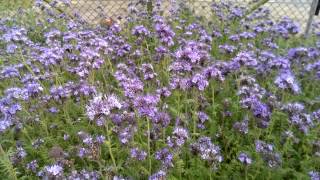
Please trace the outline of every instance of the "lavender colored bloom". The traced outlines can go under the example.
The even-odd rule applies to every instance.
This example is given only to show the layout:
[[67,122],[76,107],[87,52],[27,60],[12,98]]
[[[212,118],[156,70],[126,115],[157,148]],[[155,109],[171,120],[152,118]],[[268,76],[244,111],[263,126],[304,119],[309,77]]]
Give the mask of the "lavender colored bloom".
[[188,133],[187,129],[180,127],[176,127],[173,132],[171,137],[169,137],[167,138],[167,142],[169,147],[181,147],[185,142],[188,138]]
[[51,166],[47,166],[46,165],[45,170],[48,174],[53,176],[54,177],[58,177],[62,175],[63,173],[63,167],[62,167],[59,165],[56,164]]
[[209,83],[204,75],[200,74],[196,74],[192,77],[191,81],[193,84],[197,86],[200,91],[203,91],[209,84]]
[[312,116],[310,114],[302,113],[295,113],[289,117],[289,120],[291,124],[296,125],[299,129],[300,130],[304,133],[307,134],[311,126],[312,128],[314,124],[313,121]]
[[136,94],[143,91],[144,85],[143,83],[137,76],[133,71],[133,70],[128,67],[127,65],[121,63],[117,65],[117,70],[114,75],[117,80],[124,91],[126,97],[132,98],[135,97]]
[[133,102],[135,109],[136,107],[140,116],[146,116],[151,118],[155,117],[155,116],[158,111],[157,107],[156,106],[160,100],[160,99],[157,95],[153,95],[147,94],[149,95],[139,96],[135,97],[134,101]]
[[50,107],[48,110],[49,112],[54,114],[60,112],[58,111],[60,110],[55,107]]
[[100,179],[100,176],[98,172],[96,171],[88,171],[84,169],[79,172],[77,170],[73,170],[69,176],[68,175],[67,180],[83,180],[81,179],[86,180],[96,180]]
[[6,52],[9,54],[13,54],[17,51],[15,50],[19,47],[15,44],[8,44],[6,48]]
[[22,100],[26,101],[24,100],[28,100],[29,96],[27,90],[25,89],[13,87],[14,88],[7,88],[5,92],[6,97],[10,99]]
[[6,78],[19,77],[20,75],[20,73],[18,69],[14,66],[5,66],[1,71],[1,73],[0,71],[2,77]]
[[38,139],[36,139],[33,143],[32,141],[32,146],[36,149],[38,149],[44,142],[45,141],[41,138]]
[[274,147],[272,144],[268,144],[265,142],[260,140],[256,140],[255,142],[256,148],[256,152],[260,153],[262,156],[264,160],[268,165],[268,166],[272,168],[275,167],[279,166],[281,163],[281,158],[279,153],[275,152]]
[[192,67],[191,63],[184,61],[177,61],[173,62],[169,67],[169,70],[177,73],[178,72],[188,72],[192,71]]
[[85,148],[82,147],[78,149],[78,151],[77,155],[81,158],[83,158],[89,154],[89,150]]
[[243,32],[239,34],[240,38],[247,39],[252,39],[257,35],[253,32]]
[[26,164],[26,169],[27,169],[33,172],[34,173],[36,173],[38,168],[39,167],[38,162],[37,160],[34,160]]
[[16,154],[15,152],[16,157],[20,159],[24,159],[27,155],[27,153],[23,147],[17,147]]
[[171,91],[166,87],[162,87],[164,88],[157,89],[156,91],[159,96],[164,97],[169,97],[171,95]]
[[320,109],[317,110],[313,112],[312,113],[312,119],[317,121],[320,122]]
[[120,141],[122,144],[126,144],[129,143],[129,142],[131,139],[133,135],[133,128],[129,127],[124,127],[126,128],[121,129],[118,134],[118,137]]
[[106,136],[100,135],[96,136],[95,140],[96,138],[95,142],[97,142],[99,144],[103,144],[106,138],[104,137]]
[[150,31],[142,25],[137,25],[139,26],[135,26],[132,30],[132,34],[137,36],[140,37],[148,37],[150,35]]
[[245,118],[247,119],[242,120],[244,121],[234,123],[233,126],[234,129],[239,132],[243,134],[247,134],[249,129],[248,127],[249,123],[249,119]]
[[33,83],[29,83],[25,85],[25,89],[26,89],[30,97],[31,96],[35,96],[39,94],[39,93],[43,91],[43,88],[39,83],[35,82]]
[[228,53],[229,54],[234,52],[237,48],[236,47],[231,45],[226,44],[224,45],[219,45],[219,48],[222,53]]
[[209,116],[204,112],[200,111],[198,113],[197,111],[198,120],[199,118],[198,128],[203,129],[205,129],[204,123],[209,120]]
[[234,35],[230,35],[229,38],[231,41],[236,41],[234,42],[239,41],[240,41],[240,36],[236,34]]
[[63,137],[63,138],[66,142],[70,137],[70,135],[68,134],[64,134]]
[[0,133],[4,132],[6,130],[12,126],[13,125],[13,121],[10,119],[5,117],[4,119],[0,119]]
[[173,39],[175,35],[175,34],[172,30],[169,25],[168,25],[163,22],[158,22],[157,24],[156,22],[155,29],[159,38],[161,42],[165,44],[166,46],[170,46],[169,47],[174,45],[174,43]]
[[203,70],[203,74],[205,74],[207,78],[212,78],[220,81],[224,81],[225,78],[221,69],[223,69],[218,66],[219,65],[212,65],[207,67]]
[[250,165],[252,163],[252,159],[245,153],[241,152],[243,153],[240,153],[239,157],[238,155],[238,160],[242,163],[246,165]]
[[162,180],[166,178],[166,174],[167,174],[165,171],[161,170],[157,172],[156,173],[151,175],[148,179],[149,180]]
[[154,79],[157,75],[154,71],[152,64],[142,64],[141,66],[141,70],[144,76],[144,80],[149,80]]
[[309,175],[311,180],[320,180],[320,172],[315,171],[311,171],[307,174]]
[[154,125],[160,125],[162,127],[167,127],[169,125],[171,118],[169,114],[165,112],[160,112],[156,113],[155,117],[152,118],[152,123],[153,121]]
[[284,104],[282,107],[282,109],[290,113],[290,114],[294,114],[301,113],[305,110],[305,105],[301,103],[297,102],[292,103]]
[[252,52],[241,52],[239,53],[238,53],[236,57],[232,60],[235,62],[240,63],[238,64],[246,66],[251,67],[255,67],[257,65],[257,61]]
[[108,96],[102,96],[101,94],[96,96],[91,100],[90,99],[89,105],[86,106],[87,114],[90,120],[93,120],[100,115],[103,115],[108,116],[111,112],[111,110],[116,109],[121,109],[122,106],[120,101],[117,96],[116,96],[112,94]]
[[220,152],[220,147],[216,145],[212,144],[212,143],[209,137],[201,137],[195,143],[191,144],[191,150],[194,154],[198,154],[201,158],[202,159],[208,161],[213,164],[213,168],[216,169],[216,166],[223,161],[223,158]]
[[285,58],[281,57],[276,57],[278,58],[275,58],[268,62],[268,64],[270,67],[274,67],[280,69],[290,69],[290,65],[291,67],[289,60]]
[[258,118],[260,118],[268,121],[271,115],[271,111],[269,106],[265,104],[260,101],[253,101],[253,103],[251,107],[252,111],[253,111],[253,115]]
[[146,159],[147,153],[144,151],[137,148],[132,148],[130,151],[130,157],[136,159],[140,161],[142,161]]
[[304,47],[296,47],[298,48],[293,48],[289,49],[288,54],[289,59],[295,59],[304,57],[308,55],[308,49]]
[[164,168],[173,167],[173,163],[172,162],[173,158],[173,154],[170,152],[168,148],[164,148],[160,150],[158,150],[155,154],[155,158],[160,161],[161,161],[162,165]]
[[300,30],[299,31],[299,26],[293,22],[290,18],[286,17],[282,18],[279,23],[274,25],[272,28],[272,32],[274,32],[285,38],[287,38],[292,34],[297,34]]
[[301,90],[300,87],[295,78],[294,74],[289,70],[282,70],[276,78],[275,80],[275,84],[281,89],[289,89],[293,91],[293,93],[298,94],[302,91]]
[[180,60],[193,63],[194,64],[202,62],[205,60],[206,60],[210,57],[207,56],[209,56],[207,52],[207,45],[193,41],[188,41],[190,42],[187,42],[185,46],[184,46],[175,53],[175,58],[176,56],[177,60]]

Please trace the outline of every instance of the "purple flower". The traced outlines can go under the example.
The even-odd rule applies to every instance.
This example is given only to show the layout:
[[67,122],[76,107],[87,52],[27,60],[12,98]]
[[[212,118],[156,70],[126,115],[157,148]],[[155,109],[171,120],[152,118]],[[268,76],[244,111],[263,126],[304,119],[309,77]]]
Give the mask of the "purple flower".
[[252,163],[252,159],[245,153],[241,152],[243,153],[240,153],[239,157],[238,155],[238,160],[242,163],[246,165],[250,165]]
[[5,66],[1,71],[1,76],[5,78],[19,77],[20,75],[20,73],[17,67],[13,66]]
[[276,57],[278,58],[274,58],[268,63],[271,68],[274,67],[280,69],[290,69],[290,65],[291,67],[289,60],[283,57]]
[[237,48],[236,47],[231,45],[226,44],[224,45],[219,45],[219,48],[222,53],[228,53],[229,54],[234,52]]
[[197,73],[199,74],[195,74],[192,78],[191,80],[193,84],[197,86],[200,91],[203,91],[209,84],[209,83],[205,76],[201,74]]
[[311,180],[320,180],[320,172],[315,171],[311,171],[307,174],[309,174]]
[[272,144],[268,144],[265,142],[260,140],[256,140],[255,142],[256,148],[256,152],[260,153],[262,156],[264,160],[268,165],[268,166],[272,168],[273,167],[279,166],[281,163],[281,159],[280,154],[275,152],[274,147]]
[[173,39],[175,35],[175,34],[172,30],[169,25],[168,25],[163,22],[158,22],[157,24],[156,22],[155,29],[157,34],[161,42],[165,44],[165,45],[169,47],[174,45],[174,43]]
[[133,102],[134,107],[137,109],[140,116],[146,116],[151,118],[155,117],[156,113],[158,112],[157,105],[160,100],[159,96],[155,95],[153,95],[147,94],[149,95],[139,96],[135,97],[134,101]]
[[243,134],[247,134],[249,129],[248,127],[249,123],[249,119],[245,118],[247,119],[242,120],[244,121],[234,123],[233,126],[234,129],[239,132]]
[[154,125],[160,125],[162,127],[167,127],[169,125],[171,118],[169,114],[165,112],[160,112],[156,113],[156,116],[152,118],[152,123],[153,121]]
[[232,60],[235,62],[240,63],[238,64],[243,65],[249,67],[255,67],[257,65],[257,61],[252,52],[241,52],[239,53],[238,53],[236,57]]
[[175,58],[176,56],[177,60],[189,62],[193,64],[196,64],[204,61],[205,60],[209,59],[209,54],[208,56],[207,49],[208,49],[207,45],[193,41],[188,41],[190,42],[187,42],[185,46],[184,46],[175,53]]
[[293,48],[289,49],[288,54],[289,59],[295,59],[304,57],[308,55],[308,49],[304,47],[296,47],[298,48]]
[[79,172],[77,170],[73,170],[69,176],[68,175],[67,180],[74,180],[78,179],[80,180],[85,179],[96,180],[100,179],[100,176],[98,172],[96,171],[88,171],[84,169]]
[[300,86],[295,78],[294,74],[289,70],[281,70],[275,80],[275,84],[281,89],[289,89],[293,91],[293,93],[298,94],[301,92]]
[[204,112],[201,111],[197,112],[198,118],[199,119],[198,128],[203,129],[205,129],[204,123],[208,120],[209,120],[209,116]]
[[194,154],[198,154],[201,158],[202,159],[208,161],[213,164],[213,168],[216,169],[216,166],[223,161],[223,158],[220,151],[220,147],[216,145],[212,144],[212,143],[209,137],[200,137],[195,143],[191,144],[191,150]]
[[39,166],[38,165],[38,161],[36,160],[34,160],[26,164],[26,169],[27,169],[33,172],[34,173],[36,173]]
[[160,150],[159,150],[155,153],[155,157],[156,159],[161,161],[163,167],[165,168],[172,167],[173,165],[172,161],[173,159],[173,155],[169,150],[168,148],[164,148]]
[[140,37],[148,37],[150,35],[150,31],[142,25],[137,25],[139,26],[135,26],[132,30],[132,34],[137,36]]
[[161,170],[157,172],[156,173],[151,175],[148,179],[149,180],[161,180],[166,179],[166,172],[162,170]]
[[187,129],[180,127],[176,127],[173,132],[171,137],[168,137],[167,140],[168,146],[172,148],[173,147],[181,147],[189,137],[188,138],[188,133]]
[[278,24],[275,24],[272,28],[272,32],[274,32],[285,38],[288,38],[290,34],[295,34],[299,33],[299,26],[289,18],[288,17],[284,17],[284,18],[280,20]]
[[131,139],[133,135],[133,128],[129,126],[130,127],[126,127],[121,129],[120,130],[118,134],[118,137],[121,143],[123,144],[127,144]]
[[154,79],[157,75],[154,71],[152,64],[142,64],[141,66],[141,70],[144,76],[144,80],[149,80]]
[[54,177],[58,177],[62,175],[63,173],[63,167],[59,165],[56,164],[51,166],[47,166],[46,165],[45,170],[48,174],[53,176]]
[[130,151],[130,157],[136,159],[140,161],[142,161],[146,159],[147,153],[144,151],[137,148],[132,148]]
[[121,109],[122,105],[118,97],[112,94],[108,96],[102,96],[101,94],[96,96],[91,100],[90,99],[89,105],[86,106],[87,115],[91,121],[92,120],[93,120],[100,115],[103,115],[108,116],[111,112],[111,110],[116,109]]
[[18,47],[16,44],[8,44],[6,48],[6,52],[9,54],[14,54],[16,50]]

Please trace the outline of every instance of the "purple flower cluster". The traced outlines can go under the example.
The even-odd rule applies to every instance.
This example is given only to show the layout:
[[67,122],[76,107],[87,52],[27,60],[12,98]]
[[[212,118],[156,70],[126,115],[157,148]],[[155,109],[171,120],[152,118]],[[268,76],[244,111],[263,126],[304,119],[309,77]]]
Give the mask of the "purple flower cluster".
[[296,94],[300,93],[301,91],[300,87],[293,73],[289,70],[281,70],[275,80],[275,84],[281,89],[286,89],[291,90]]
[[[258,126],[261,128],[267,128],[269,124],[272,111],[270,106],[262,101],[263,97],[266,96],[266,91],[257,84],[255,79],[251,77],[242,77],[241,82],[243,85],[238,92],[238,94],[242,97],[240,102],[243,108],[247,108],[247,109],[251,110],[254,116],[257,120]],[[236,125],[240,126],[241,124]],[[237,127],[237,129],[240,128],[240,127]]]
[[164,148],[159,150],[155,153],[155,159],[160,160],[162,164],[162,168],[165,169],[172,167],[173,167],[173,155],[168,148]]
[[145,160],[147,156],[147,153],[144,151],[137,148],[132,148],[130,151],[130,157],[135,159],[141,161]]
[[121,109],[122,105],[120,100],[119,100],[117,96],[113,95],[114,94],[107,96],[102,96],[101,94],[96,96],[91,100],[90,100],[89,104],[86,108],[87,112],[87,115],[91,121],[98,117],[102,115],[107,116],[111,113],[112,110],[117,109]]
[[150,36],[150,32],[147,28],[142,25],[137,25],[139,26],[135,26],[132,30],[132,34],[137,36],[140,37],[146,37]]
[[174,45],[175,44],[174,41],[175,33],[168,24],[167,24],[162,20],[164,19],[158,19],[155,21],[157,21],[155,25],[155,30],[157,34],[160,41],[161,42],[165,45],[169,47]]
[[171,136],[167,138],[167,143],[169,147],[173,148],[178,147],[178,148],[183,146],[186,141],[188,138],[188,132],[185,128],[177,127],[173,130],[172,136]]
[[[299,32],[298,26],[288,18],[273,22],[267,9],[259,8],[249,13],[246,8],[224,1],[212,3],[212,22],[207,23],[200,17],[189,17],[193,12],[189,11],[187,3],[178,6],[178,2],[171,1],[171,16],[163,17],[159,14],[165,14],[160,0],[155,2],[153,12],[148,7],[150,2],[145,0],[129,3],[132,12],[127,19],[129,23],[95,26],[88,26],[77,14],[71,19],[65,14],[60,14],[52,10],[57,7],[70,5],[69,0],[54,0],[47,5],[41,0],[37,0],[36,4],[43,12],[37,12],[34,23],[22,23],[17,19],[0,18],[0,55],[2,60],[0,66],[0,133],[4,140],[1,149],[9,154],[10,161],[20,177],[21,172],[36,175],[43,179],[100,179],[107,175],[116,179],[133,179],[132,170],[140,170],[137,178],[146,179],[145,166],[149,166],[149,179],[165,179],[176,175],[176,166],[186,168],[179,172],[182,178],[187,178],[188,167],[195,168],[190,152],[206,163],[197,163],[200,169],[209,164],[216,171],[221,163],[228,168],[221,168],[221,173],[211,175],[219,175],[241,165],[245,168],[257,168],[259,163],[253,163],[257,158],[251,150],[254,143],[255,150],[270,168],[279,167],[282,163],[281,155],[286,159],[306,156],[311,158],[319,156],[320,146],[316,136],[320,120],[319,98],[317,98],[318,81],[320,76],[320,54],[319,43],[313,47],[292,47],[288,39]],[[319,172],[314,170],[309,173],[310,179],[319,179]],[[240,152],[234,144],[245,145]],[[290,163],[283,163],[284,168],[292,168]],[[283,49],[282,42],[290,44],[287,49]],[[257,134],[253,133],[255,125],[260,128]],[[300,142],[307,148],[296,149]],[[266,139],[272,139],[275,145],[266,143]],[[305,165],[308,159],[300,159]],[[121,28],[133,27],[129,31]],[[211,139],[215,134],[215,145]],[[249,139],[259,139],[252,143]],[[292,151],[298,155],[291,156]]]
[[245,153],[244,154],[243,152],[239,154],[238,159],[240,162],[246,165],[250,165],[252,163],[252,159]]
[[284,104],[282,108],[285,111],[289,114],[289,122],[294,125],[298,127],[300,131],[301,131],[306,134],[310,131],[308,130],[314,126],[314,119],[318,118],[317,117],[317,113],[316,112],[309,114],[305,112],[305,107],[303,104],[299,103],[287,103],[289,104]]
[[279,153],[275,152],[274,145],[270,144],[268,144],[265,142],[260,140],[256,140],[255,143],[256,148],[256,152],[260,153],[265,162],[269,165],[268,166],[272,168],[281,165],[281,157]]
[[205,160],[209,162],[213,165],[213,169],[216,169],[220,162],[221,163],[223,160],[223,156],[222,156],[220,151],[220,147],[214,144],[212,144],[211,139],[208,137],[200,137],[195,143],[191,144],[191,150],[194,154],[198,154],[201,158],[201,159]]

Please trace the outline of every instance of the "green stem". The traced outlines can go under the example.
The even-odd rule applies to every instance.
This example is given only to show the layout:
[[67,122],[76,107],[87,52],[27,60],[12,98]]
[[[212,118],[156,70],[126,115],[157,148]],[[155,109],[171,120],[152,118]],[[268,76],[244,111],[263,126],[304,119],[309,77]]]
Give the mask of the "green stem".
[[148,153],[149,167],[149,172],[151,176],[152,171],[151,162],[151,147],[150,143],[151,145],[150,141],[151,143],[150,132],[150,121],[148,117],[147,120],[147,129],[148,143],[147,141],[148,145]]
[[108,122],[106,126],[107,132],[107,136],[108,142],[106,143],[108,147],[110,156],[112,160],[114,168],[117,169],[116,161],[115,160],[114,156],[112,152],[111,144],[111,140],[109,131]]

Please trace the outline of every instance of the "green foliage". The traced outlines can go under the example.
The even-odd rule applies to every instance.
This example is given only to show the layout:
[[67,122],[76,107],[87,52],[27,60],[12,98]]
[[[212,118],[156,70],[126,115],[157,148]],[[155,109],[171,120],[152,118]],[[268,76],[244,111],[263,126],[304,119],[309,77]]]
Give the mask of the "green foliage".
[[[200,97],[199,93],[195,88],[186,92],[175,90],[166,100],[170,114],[173,120],[179,118],[185,126],[190,127],[190,138],[185,147],[174,158],[174,168],[170,169],[168,179],[267,179],[308,179],[307,172],[314,169],[320,169],[320,157],[314,157],[310,142],[319,139],[320,127],[314,127],[307,137],[288,123],[288,115],[279,111],[273,111],[270,127],[263,131],[257,127],[249,111],[241,109],[237,93],[239,86],[238,82],[239,73],[222,82],[211,81],[208,88],[202,93],[208,101],[208,105],[205,110],[209,116],[209,120],[206,129],[200,132],[196,127],[196,114],[199,107],[203,105],[199,101]],[[108,179],[118,174],[135,179],[145,179],[160,167],[160,163],[153,158],[157,149],[164,147],[167,135],[171,134],[174,123],[162,133],[162,140],[155,143],[149,142],[150,138],[143,133],[145,129],[150,129],[149,120],[144,118],[138,119],[137,132],[133,138],[133,144],[147,150],[150,158],[145,161],[127,161],[130,149],[121,145],[112,130],[112,123],[108,123],[105,127],[98,127],[88,121],[84,109],[89,99],[82,98],[78,103],[73,99],[66,100],[61,106],[61,111],[56,115],[51,115],[44,109],[38,110],[40,122],[36,123],[28,118],[34,117],[33,112],[28,112],[30,104],[23,104],[24,109],[19,113],[25,123],[21,131],[11,131],[1,135],[0,144],[0,177],[7,177],[11,179],[35,179],[34,173],[27,172],[22,165],[14,166],[10,159],[14,152],[12,148],[17,138],[28,146],[24,147],[28,153],[28,158],[23,162],[29,162],[35,158],[39,159],[39,163],[41,167],[55,161],[49,154],[50,149],[55,146],[62,147],[65,151],[74,153],[80,141],[76,134],[80,131],[84,131],[94,134],[104,134],[108,138],[98,151],[98,159],[84,159],[73,157],[77,164],[74,168],[80,170],[84,168],[98,170],[102,177]],[[310,83],[311,79],[305,78],[299,79],[303,88],[303,93],[299,95],[293,95],[285,91],[279,91],[273,83],[275,74],[270,74],[268,79],[257,79],[260,85],[280,97],[283,102],[299,101],[310,105],[310,110],[315,110],[320,107],[320,101],[316,99],[320,90],[320,83]],[[217,170],[211,169],[211,165],[189,151],[189,145],[203,134],[211,138],[215,144],[220,145],[224,160]],[[121,92],[112,74],[116,68],[109,58],[105,58],[106,62],[102,68],[91,73],[89,78],[93,82],[99,81],[98,92]],[[278,168],[268,168],[260,155],[254,152],[254,141],[258,139],[264,139],[274,143],[283,157],[283,165]],[[62,22],[58,21],[52,24],[45,24],[44,29],[37,27],[35,20],[38,14],[32,12],[18,21],[23,26],[36,28],[28,34],[31,40],[44,44],[43,34],[48,30],[53,27],[63,30]],[[306,46],[314,43],[314,39],[304,41],[300,36],[292,39],[279,39],[279,54],[285,54],[289,48],[302,44]],[[166,57],[154,67],[163,85],[168,85],[170,76],[167,70],[172,58]],[[234,123],[244,118],[247,115],[250,120],[250,132],[244,137],[232,129]],[[233,56],[226,56],[218,51],[218,44],[231,43],[226,37],[219,42],[213,41],[211,54],[214,59],[223,59],[227,61]],[[75,78],[71,74],[56,69],[57,74],[54,81],[57,86]],[[293,130],[298,136],[300,141],[297,145],[290,140],[282,143],[281,135],[286,130]],[[250,152],[254,160],[253,165],[247,166],[240,163],[237,159],[239,152]],[[147,49],[146,54],[152,54],[157,43],[155,39],[150,39],[142,44],[142,49]],[[31,146],[32,142],[40,137],[46,141],[38,150]],[[183,11],[181,17],[190,23],[195,19],[190,11]],[[17,82],[5,81],[0,83],[1,92]],[[11,62],[24,61],[24,57],[21,53],[10,57]],[[233,113],[232,118],[224,115],[226,99],[231,102],[227,109]],[[143,54],[143,58],[139,60],[138,65],[152,60],[152,58]],[[261,40],[265,37],[261,36],[256,39],[257,48],[263,47]],[[129,30],[122,35],[128,37],[129,42],[134,43],[135,39],[130,36]],[[144,90],[148,92],[153,91],[158,87],[151,85]],[[64,133],[72,135],[68,141],[63,140]],[[231,31],[235,32],[240,22],[235,22]],[[10,7],[11,2],[0,7]],[[4,59],[9,57],[0,57],[0,65]],[[46,91],[48,91],[49,84],[44,84]],[[146,22],[145,27],[152,26]],[[171,22],[176,26],[179,22]]]

